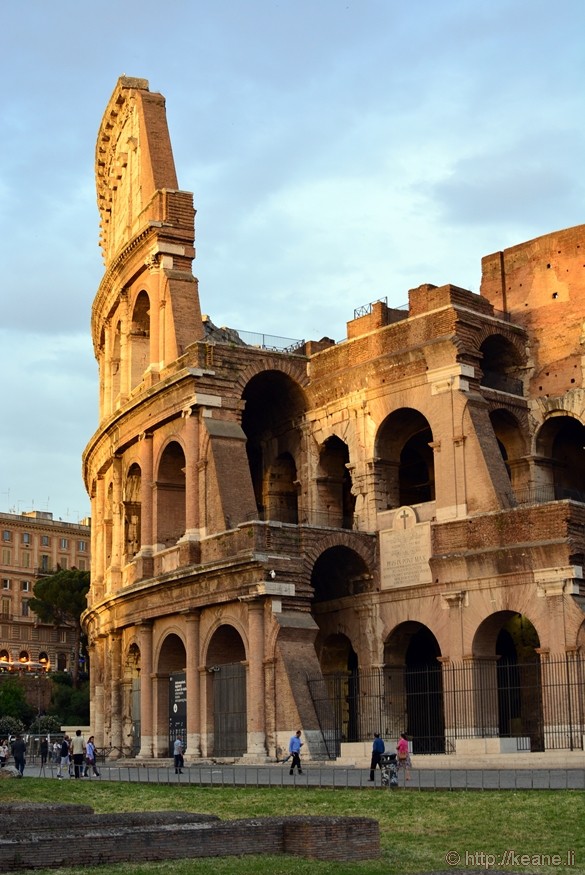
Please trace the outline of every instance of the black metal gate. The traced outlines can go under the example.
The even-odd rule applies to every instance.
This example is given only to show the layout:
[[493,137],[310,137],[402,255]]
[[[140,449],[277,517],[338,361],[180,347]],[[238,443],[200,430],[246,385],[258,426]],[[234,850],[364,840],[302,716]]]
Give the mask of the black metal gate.
[[415,753],[433,753],[452,752],[457,739],[502,737],[515,738],[519,749],[538,751],[557,749],[582,749],[585,730],[585,656],[579,653],[570,653],[527,662],[512,662],[506,659],[472,660],[414,667],[394,666],[308,679],[308,685],[330,757],[339,756],[341,742],[370,740],[375,731],[392,741],[405,731],[411,736]]
[[175,739],[179,738],[182,740],[184,749],[186,746],[186,720],[187,716],[186,701],[186,676],[184,672],[170,674],[169,680],[169,756],[173,756],[173,747]]
[[213,667],[214,737],[213,752],[215,756],[236,757],[242,756],[247,751],[247,709],[246,686],[246,667],[240,663],[232,663]]

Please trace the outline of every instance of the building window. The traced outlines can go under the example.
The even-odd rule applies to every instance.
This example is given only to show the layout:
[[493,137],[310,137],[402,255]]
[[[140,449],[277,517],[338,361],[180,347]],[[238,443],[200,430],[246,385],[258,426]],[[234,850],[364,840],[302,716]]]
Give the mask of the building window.
[[78,567],[80,571],[86,571],[86,561],[83,557],[78,560]]
[[2,579],[2,589],[7,590],[11,589],[11,583],[10,579]]
[[21,591],[24,592],[29,592],[30,590],[30,581],[21,581]]
[[61,644],[63,644],[67,643],[67,634],[65,630],[60,630],[59,633],[59,640]]
[[2,540],[5,541],[11,541],[11,532],[8,530],[4,530],[3,533]]
[[21,563],[22,567],[29,568],[30,566],[30,552],[23,552],[21,558]]
[[47,547],[50,545],[50,539],[48,535],[42,535],[41,538],[41,545]]
[[40,567],[41,571],[46,571],[50,570],[50,558],[48,554],[41,554],[40,559]]
[[22,539],[22,543],[28,545],[30,545],[31,541],[31,537],[30,533],[26,532],[24,532],[21,537]]
[[2,551],[2,563],[5,565],[10,565],[11,563],[11,550],[8,548],[3,548]]
[[23,599],[21,603],[22,611],[21,610],[22,614],[23,617],[27,617],[30,615],[29,612],[29,600],[27,599]]
[[61,538],[60,541],[60,548],[63,549],[68,549],[69,547],[69,540],[66,538]]
[[7,619],[10,615],[11,600],[9,598],[3,597],[1,600],[0,608],[2,617]]
[[85,540],[81,540],[79,541],[78,542],[78,551],[81,552],[87,552],[87,543]]
[[68,557],[62,555],[59,559],[59,564],[61,569],[66,570],[68,569]]

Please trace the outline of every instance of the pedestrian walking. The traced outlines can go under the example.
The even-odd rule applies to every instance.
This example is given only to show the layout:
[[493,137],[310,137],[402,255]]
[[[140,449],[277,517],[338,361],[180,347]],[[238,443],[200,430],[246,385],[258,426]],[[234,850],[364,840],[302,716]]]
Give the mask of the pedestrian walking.
[[57,765],[60,763],[61,751],[61,745],[59,741],[55,740],[52,747],[52,759],[53,763]]
[[83,769],[86,745],[82,735],[81,730],[77,729],[71,744],[71,752],[73,757],[74,769],[74,777],[77,779],[83,777]]
[[176,774],[182,774],[182,768],[184,763],[183,752],[183,743],[181,738],[177,737],[174,742],[173,748],[174,764]]
[[0,768],[5,766],[9,756],[9,748],[7,744],[6,739],[2,739],[0,742]]
[[410,773],[412,766],[407,734],[402,732],[400,738],[397,744],[397,764],[399,770],[403,769],[405,773],[405,780],[410,781]]
[[92,734],[88,739],[85,750],[85,764],[84,777],[90,777],[90,768],[95,776],[99,777],[100,773],[97,768],[96,761],[96,752],[94,740],[94,736]]
[[40,740],[40,746],[41,768],[47,763],[48,758],[49,744],[48,739],[45,737]]
[[371,760],[369,781],[373,782],[375,778],[375,771],[376,767],[381,767],[381,757],[385,750],[385,745],[379,733],[374,733],[374,737]]
[[289,774],[293,775],[295,766],[297,768],[298,774],[302,774],[302,771],[300,757],[300,751],[303,744],[301,740],[301,730],[297,730],[295,734],[291,738],[289,744],[289,752],[292,756],[292,761]]
[[20,777],[22,777],[26,763],[25,755],[26,753],[26,743],[20,734],[16,738],[12,746],[12,754],[14,758],[16,768]]

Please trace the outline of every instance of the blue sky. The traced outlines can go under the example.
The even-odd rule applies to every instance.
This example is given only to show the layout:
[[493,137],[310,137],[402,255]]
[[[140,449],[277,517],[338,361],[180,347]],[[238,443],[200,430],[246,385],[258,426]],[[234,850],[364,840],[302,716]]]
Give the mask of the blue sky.
[[218,325],[294,338],[342,337],[355,308],[384,296],[396,306],[407,302],[408,289],[424,283],[453,283],[478,292],[482,256],[552,231],[584,222],[585,88],[585,5],[579,0],[489,0],[358,0],[232,0],[102,1],[31,0],[3,5],[2,97],[0,101],[0,228],[3,257],[0,300],[0,367],[2,394],[0,425],[0,511],[46,510],[72,522],[90,513],[81,477],[81,453],[97,424],[97,370],[89,334],[90,307],[102,275],[94,176],[95,141],[102,115],[120,74],[145,78],[167,98],[167,112],[180,188],[193,192],[197,209],[195,274],[199,277],[202,310]]

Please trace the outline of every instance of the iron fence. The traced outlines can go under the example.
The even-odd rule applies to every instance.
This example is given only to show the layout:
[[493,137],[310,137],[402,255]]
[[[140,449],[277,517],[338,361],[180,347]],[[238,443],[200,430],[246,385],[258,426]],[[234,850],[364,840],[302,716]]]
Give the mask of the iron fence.
[[522,662],[504,658],[478,659],[411,666],[396,665],[307,679],[329,757],[338,757],[342,743],[368,741],[376,731],[388,738],[398,738],[402,731],[412,737],[413,753],[438,754],[454,752],[459,739],[511,739],[507,746],[519,750],[535,751],[583,749],[585,729],[585,657],[577,652]]

